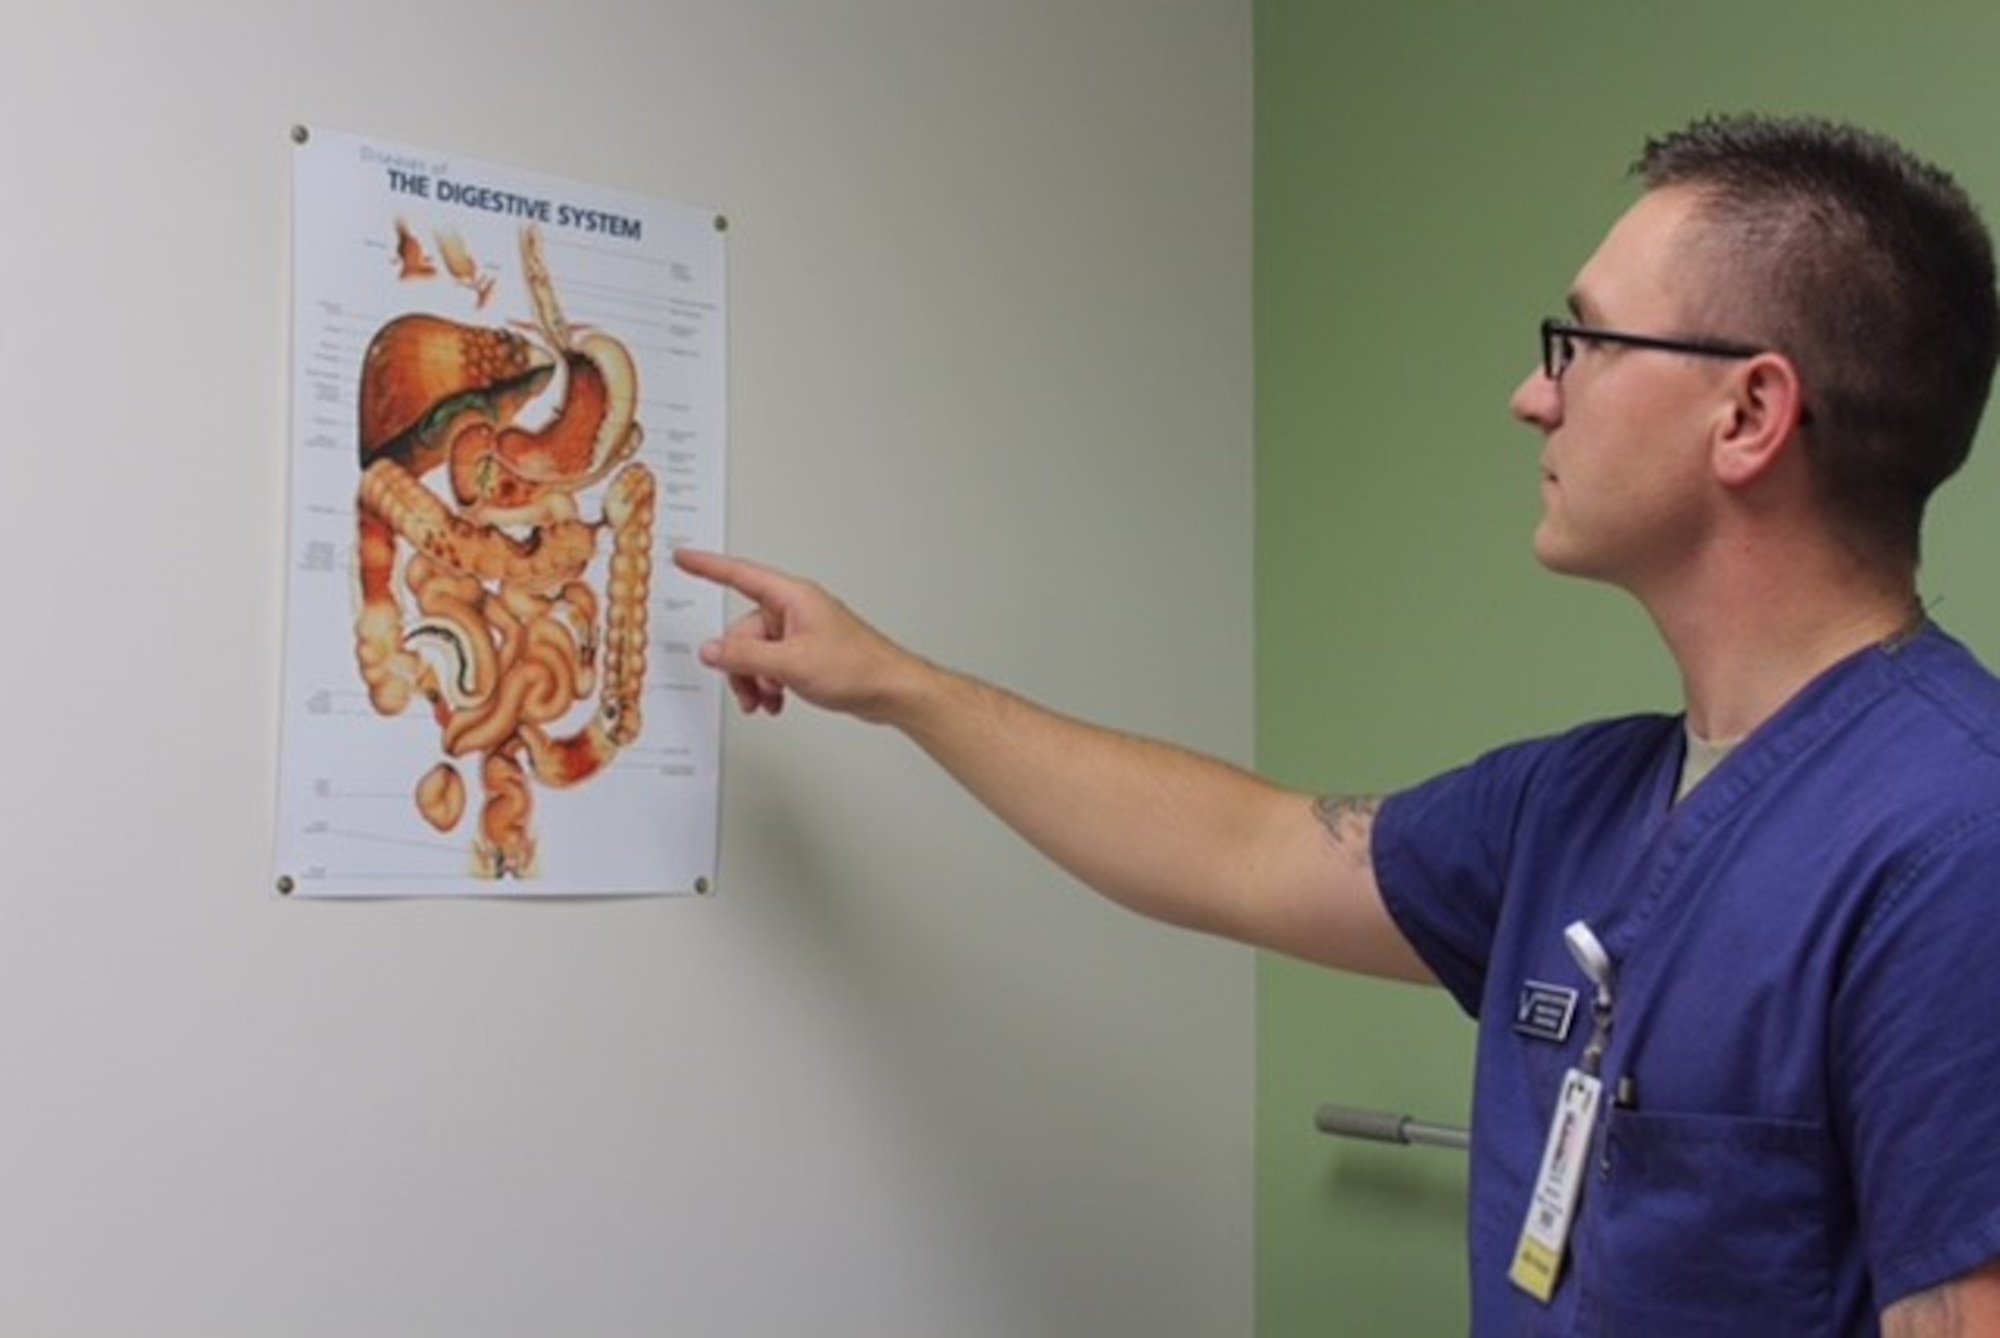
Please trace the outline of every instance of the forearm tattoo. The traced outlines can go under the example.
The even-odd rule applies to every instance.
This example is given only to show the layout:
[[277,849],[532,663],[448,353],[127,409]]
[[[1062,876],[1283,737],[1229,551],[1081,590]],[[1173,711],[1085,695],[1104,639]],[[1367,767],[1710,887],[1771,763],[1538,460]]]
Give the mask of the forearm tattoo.
[[1359,866],[1367,866],[1371,860],[1371,838],[1373,821],[1382,801],[1379,796],[1351,796],[1322,796],[1314,802],[1315,815],[1335,849]]

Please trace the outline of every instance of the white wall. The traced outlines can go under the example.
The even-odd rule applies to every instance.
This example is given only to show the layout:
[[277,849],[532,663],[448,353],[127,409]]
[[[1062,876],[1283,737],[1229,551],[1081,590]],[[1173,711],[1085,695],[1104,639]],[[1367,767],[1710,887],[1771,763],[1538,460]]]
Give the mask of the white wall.
[[730,215],[732,547],[812,572],[924,649],[1081,712],[1241,758],[1250,752],[1249,0],[567,0],[565,4],[88,0],[14,14],[0,40],[0,279],[9,519],[0,536],[12,623],[0,686],[23,709],[5,752],[0,927],[0,1333],[42,1335],[1241,1335],[1251,1327],[1251,981],[1247,954],[1132,920],[1043,868],[892,737],[810,713],[729,726],[721,893],[701,901],[299,904],[269,887],[284,554],[288,194],[293,122],[346,129],[722,209]]

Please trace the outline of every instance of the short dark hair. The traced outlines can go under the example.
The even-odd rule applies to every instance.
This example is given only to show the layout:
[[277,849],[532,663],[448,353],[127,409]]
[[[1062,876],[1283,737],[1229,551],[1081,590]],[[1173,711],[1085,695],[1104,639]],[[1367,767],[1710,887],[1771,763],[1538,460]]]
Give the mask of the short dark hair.
[[1699,192],[1697,253],[1714,265],[1701,316],[1719,323],[1711,335],[1767,344],[1791,358],[1802,378],[1810,425],[1803,438],[1820,495],[1837,522],[1850,526],[1864,550],[1915,563],[1927,499],[1965,461],[1986,403],[2000,346],[2000,314],[1991,239],[1974,205],[1952,177],[1879,134],[1819,118],[1710,117],[1648,142],[1632,170],[1649,189],[1686,186]]

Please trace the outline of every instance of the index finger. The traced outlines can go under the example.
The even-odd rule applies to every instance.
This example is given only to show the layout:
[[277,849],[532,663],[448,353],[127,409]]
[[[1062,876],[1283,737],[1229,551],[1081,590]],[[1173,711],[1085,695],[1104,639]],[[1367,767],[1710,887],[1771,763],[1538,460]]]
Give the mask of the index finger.
[[786,578],[776,570],[747,560],[705,550],[684,547],[675,549],[672,555],[675,565],[692,575],[724,586],[758,603],[764,603],[778,595]]

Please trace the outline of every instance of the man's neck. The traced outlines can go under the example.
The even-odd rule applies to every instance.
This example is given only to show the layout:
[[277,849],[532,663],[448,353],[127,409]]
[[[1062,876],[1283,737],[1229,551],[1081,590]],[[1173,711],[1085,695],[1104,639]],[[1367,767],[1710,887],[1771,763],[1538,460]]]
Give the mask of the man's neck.
[[1706,739],[1733,740],[1747,735],[1819,675],[1859,651],[1913,633],[1923,618],[1912,575],[1889,578],[1848,570],[1827,580],[1794,571],[1764,580],[1739,576],[1704,595],[1647,603],[1681,671],[1690,728]]

